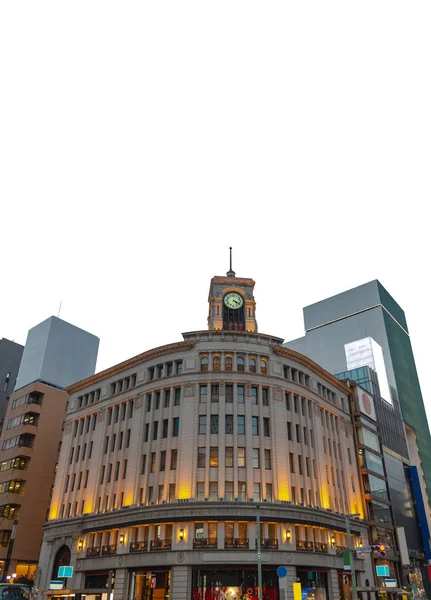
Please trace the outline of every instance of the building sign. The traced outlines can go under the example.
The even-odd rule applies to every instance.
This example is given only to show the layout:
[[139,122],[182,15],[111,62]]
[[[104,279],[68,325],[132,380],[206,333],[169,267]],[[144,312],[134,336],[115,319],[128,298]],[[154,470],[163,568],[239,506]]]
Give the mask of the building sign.
[[374,404],[374,401],[371,395],[366,392],[363,388],[359,387],[357,389],[358,397],[358,401],[360,412],[364,414],[368,417],[375,421],[376,421],[376,416]]

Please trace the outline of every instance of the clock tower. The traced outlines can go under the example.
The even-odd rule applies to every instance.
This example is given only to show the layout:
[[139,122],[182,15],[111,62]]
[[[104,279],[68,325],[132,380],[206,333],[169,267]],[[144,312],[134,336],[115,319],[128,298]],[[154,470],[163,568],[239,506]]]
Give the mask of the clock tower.
[[216,276],[211,279],[209,294],[209,307],[208,326],[209,330],[219,330],[257,333],[257,325],[255,317],[255,309],[256,305],[253,294],[255,283],[252,279],[244,278],[236,278],[235,272],[232,269],[232,257],[230,263],[230,268],[225,277],[221,276]]

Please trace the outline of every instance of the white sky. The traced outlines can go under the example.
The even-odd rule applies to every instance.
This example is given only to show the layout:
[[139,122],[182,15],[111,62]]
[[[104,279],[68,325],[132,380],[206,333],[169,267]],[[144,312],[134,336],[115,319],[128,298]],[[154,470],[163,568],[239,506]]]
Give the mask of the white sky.
[[429,372],[430,219],[429,215],[431,147],[430,2],[311,2],[204,2],[110,2],[48,2],[1,2],[0,9],[0,232],[2,276],[0,287],[0,335],[24,343],[28,329],[57,311],[62,299],[61,317],[101,337],[98,371],[149,348],[181,339],[181,332],[206,328],[209,279],[228,271],[228,245],[233,245],[236,275],[255,278],[259,331],[290,339],[303,335],[302,307],[377,277],[406,311],[424,397],[431,416],[431,383]]

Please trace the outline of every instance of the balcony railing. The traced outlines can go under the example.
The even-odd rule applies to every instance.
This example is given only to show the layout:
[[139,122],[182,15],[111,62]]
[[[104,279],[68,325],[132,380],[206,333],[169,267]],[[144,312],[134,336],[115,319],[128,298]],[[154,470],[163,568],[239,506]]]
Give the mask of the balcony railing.
[[225,538],[225,548],[249,548],[249,539],[247,538]]
[[161,540],[151,540],[150,545],[150,550],[170,550],[172,546],[172,541],[171,539],[163,540],[159,539]]
[[193,548],[196,549],[206,549],[210,548],[215,549],[217,548],[217,538],[194,538],[193,541]]
[[101,552],[101,546],[96,546],[92,547],[88,547],[86,551],[86,557],[89,557],[100,556]]
[[314,551],[313,544],[313,542],[311,541],[297,540],[296,545],[296,547],[297,551],[312,552]]
[[113,555],[115,555],[117,550],[116,545],[106,545],[102,547],[102,553],[101,551],[102,556]]
[[139,542],[134,542],[130,543],[129,549],[130,553],[137,553],[144,552],[148,551],[148,541],[137,541]]
[[314,551],[316,552],[328,554],[328,544],[326,543],[315,542],[314,545]]
[[[261,548],[264,549],[278,549],[278,540],[276,539],[272,539],[266,538],[261,540]],[[255,543],[257,549],[257,539]]]
[[347,547],[343,546],[338,546],[338,544],[335,548],[337,556],[341,556],[346,550],[347,552]]

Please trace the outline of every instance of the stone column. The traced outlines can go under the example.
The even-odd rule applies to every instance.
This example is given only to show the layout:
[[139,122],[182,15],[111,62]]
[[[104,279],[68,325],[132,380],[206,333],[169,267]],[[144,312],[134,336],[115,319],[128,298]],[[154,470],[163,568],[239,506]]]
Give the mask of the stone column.
[[177,565],[172,567],[171,573],[170,594],[170,598],[173,600],[191,600],[192,569],[188,566]]
[[338,577],[336,568],[330,568],[328,571],[328,582],[329,598],[332,600],[339,600],[340,597],[339,594]]
[[285,564],[288,572],[286,577],[279,579],[280,600],[293,600],[293,580],[296,579],[297,574],[296,571],[296,567],[289,564]]
[[115,583],[113,592],[113,596],[114,600],[122,600],[127,597],[127,591],[126,587],[127,583],[127,570],[123,568],[117,568],[115,571]]

